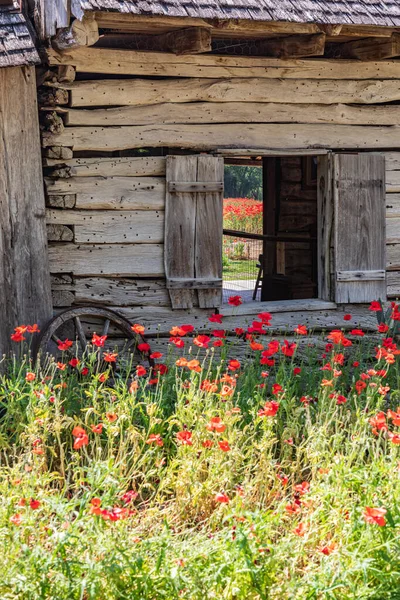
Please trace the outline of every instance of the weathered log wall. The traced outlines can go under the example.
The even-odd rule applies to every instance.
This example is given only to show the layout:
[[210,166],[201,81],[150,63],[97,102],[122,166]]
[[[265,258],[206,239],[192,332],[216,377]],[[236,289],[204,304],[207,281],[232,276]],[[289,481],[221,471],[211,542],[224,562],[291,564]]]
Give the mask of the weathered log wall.
[[[169,323],[179,321],[180,315],[170,313],[170,300],[165,286],[163,260],[163,227],[165,195],[165,154],[170,153],[210,151],[221,152],[225,149],[279,150],[283,155],[324,149],[384,152],[387,160],[387,249],[388,293],[390,297],[400,296],[400,105],[392,103],[400,100],[400,63],[395,61],[372,62],[328,60],[286,60],[205,55],[185,56],[108,49],[80,48],[63,54],[49,53],[50,68],[70,66],[69,81],[47,81],[40,91],[43,112],[53,114],[52,127],[42,133],[46,170],[47,215],[50,244],[49,253],[54,305],[60,307],[81,303],[95,302],[127,310],[130,317],[150,319],[154,328],[159,321],[164,331]],[[282,159],[284,185],[298,191],[301,182],[290,180],[299,176],[300,158]],[[322,328],[328,325],[342,325],[342,315],[312,313],[306,315],[309,324]],[[292,194],[286,194],[287,204],[283,209],[280,226],[283,231],[295,226]],[[314,206],[303,191],[297,208],[315,218]],[[79,81],[73,81],[75,68]],[[300,312],[293,320],[302,320]],[[139,153],[144,148],[153,150]]]

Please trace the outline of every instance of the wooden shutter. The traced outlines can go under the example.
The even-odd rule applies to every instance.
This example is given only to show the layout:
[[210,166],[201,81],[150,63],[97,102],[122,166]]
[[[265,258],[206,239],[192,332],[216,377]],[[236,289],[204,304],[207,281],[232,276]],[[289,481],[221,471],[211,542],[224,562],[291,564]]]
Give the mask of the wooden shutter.
[[197,306],[204,308],[218,308],[222,300],[222,235],[224,162],[222,158],[205,155],[197,156],[167,156],[166,175],[165,241],[164,255],[167,283],[173,308],[190,308]]
[[339,303],[365,303],[379,299],[386,300],[385,209],[385,160],[383,155],[366,153],[364,154],[338,154],[334,156],[334,241],[335,263],[335,300]]

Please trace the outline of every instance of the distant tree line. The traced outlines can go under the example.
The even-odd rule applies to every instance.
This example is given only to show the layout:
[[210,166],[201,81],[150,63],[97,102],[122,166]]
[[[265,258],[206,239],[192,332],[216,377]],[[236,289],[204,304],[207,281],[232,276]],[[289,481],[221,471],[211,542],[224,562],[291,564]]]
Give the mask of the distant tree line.
[[230,198],[240,197],[243,198],[250,198],[260,200],[263,198],[262,183],[262,168],[258,167],[227,165],[225,167],[225,197]]

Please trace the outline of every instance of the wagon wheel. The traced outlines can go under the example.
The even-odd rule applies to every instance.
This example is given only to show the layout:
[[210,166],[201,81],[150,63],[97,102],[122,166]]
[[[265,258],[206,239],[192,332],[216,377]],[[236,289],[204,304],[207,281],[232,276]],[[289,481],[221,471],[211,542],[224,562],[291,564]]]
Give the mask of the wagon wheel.
[[[135,365],[141,363],[153,367],[153,362],[149,356],[149,352],[139,352],[137,345],[146,341],[143,336],[134,332],[131,327],[131,323],[119,314],[109,309],[98,307],[81,307],[66,310],[53,318],[42,330],[37,339],[33,352],[33,360],[50,355],[57,359],[61,357],[63,352],[71,357],[82,358],[88,351],[88,347],[91,343],[93,333],[102,336],[107,336],[104,347],[99,348],[101,357],[106,352],[118,352],[118,369],[123,363]],[[67,349],[62,351],[57,347],[67,339],[73,344]]]

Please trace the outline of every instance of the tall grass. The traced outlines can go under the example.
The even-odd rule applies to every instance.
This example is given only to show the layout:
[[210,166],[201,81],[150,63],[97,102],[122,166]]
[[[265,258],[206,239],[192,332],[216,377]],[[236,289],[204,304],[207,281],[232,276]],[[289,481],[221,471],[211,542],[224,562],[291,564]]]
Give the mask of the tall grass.
[[187,362],[171,354],[156,373],[97,367],[100,350],[92,346],[76,367],[69,366],[66,354],[63,362],[32,366],[29,359],[8,360],[0,384],[0,598],[26,600],[56,598],[60,600],[251,599],[400,599],[400,450],[400,385],[397,348],[383,333],[379,342],[370,342],[358,335],[339,336],[323,350],[306,345],[281,352],[265,334],[247,339],[240,333],[234,345],[200,350],[195,344],[186,354]]

